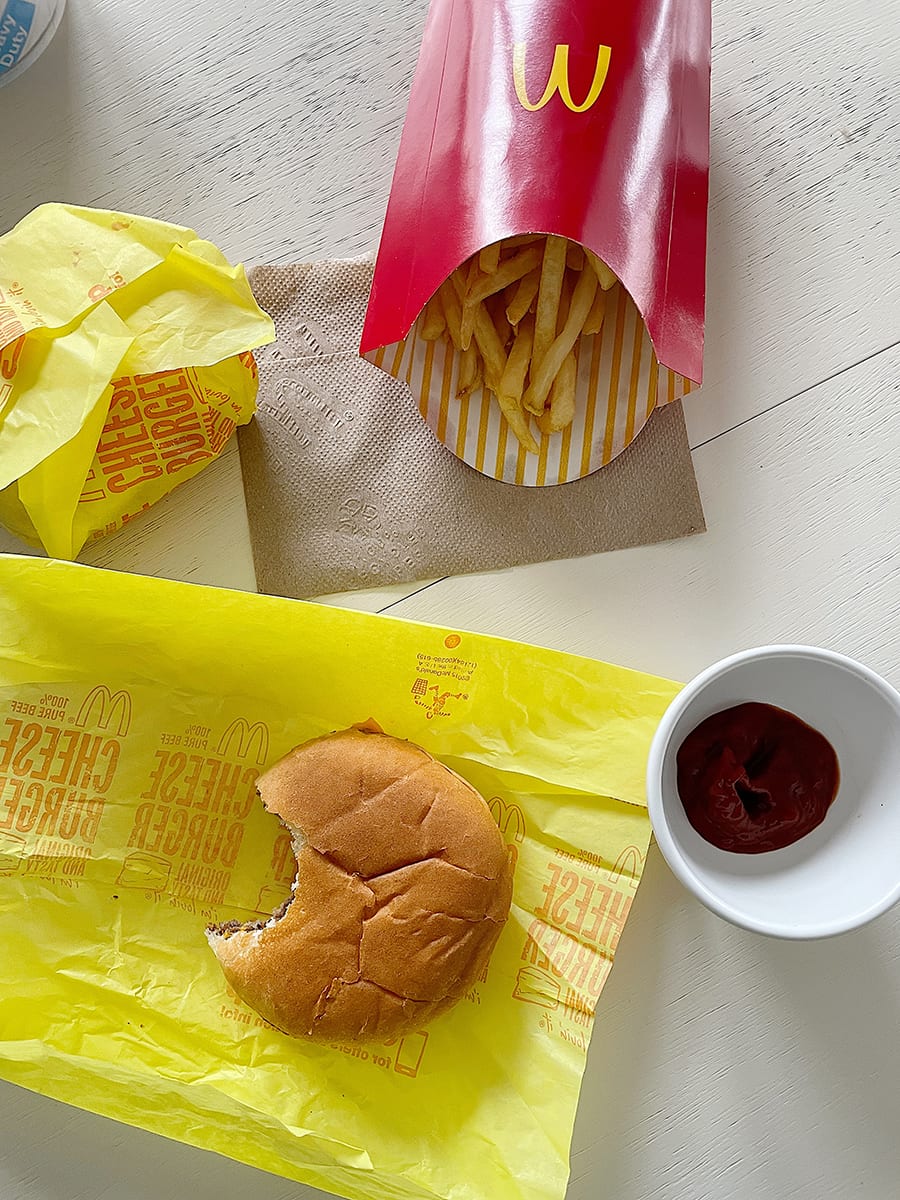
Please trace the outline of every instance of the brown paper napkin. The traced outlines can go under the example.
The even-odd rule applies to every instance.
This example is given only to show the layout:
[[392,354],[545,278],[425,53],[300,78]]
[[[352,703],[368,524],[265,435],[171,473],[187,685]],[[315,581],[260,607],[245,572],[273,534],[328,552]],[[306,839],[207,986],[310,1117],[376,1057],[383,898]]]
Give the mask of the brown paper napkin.
[[481,476],[440,444],[421,418],[408,388],[358,356],[357,350],[372,274],[370,260],[354,260],[254,269],[249,276],[257,301],[275,320],[278,342],[257,352],[260,380],[258,418],[238,432],[258,587],[262,592],[300,597],[575,556],[667,540],[704,531],[705,527],[680,404],[659,410],[631,446],[603,470],[577,482],[542,488],[517,487]]

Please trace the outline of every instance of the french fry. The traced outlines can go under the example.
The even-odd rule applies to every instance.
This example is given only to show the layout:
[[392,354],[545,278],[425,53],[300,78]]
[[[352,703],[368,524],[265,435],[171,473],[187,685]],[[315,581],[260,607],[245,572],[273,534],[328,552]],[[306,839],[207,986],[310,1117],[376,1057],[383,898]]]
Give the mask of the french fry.
[[476,346],[471,344],[467,350],[462,350],[460,325],[462,312],[459,292],[465,288],[459,272],[455,272],[439,289],[439,296],[443,307],[448,333],[455,349],[461,356],[457,388],[458,397],[472,393],[483,384],[483,365]]
[[601,331],[606,314],[608,293],[598,287],[593,304],[586,320],[582,331],[584,335],[596,335]]
[[442,284],[438,293],[439,299],[441,303],[446,324],[446,328],[454,347],[458,350],[462,350],[461,337],[461,304],[453,283],[453,276]]
[[528,425],[528,420],[521,407],[510,398],[498,394],[497,397],[500,408],[516,438],[528,453],[539,453],[539,446]]
[[509,341],[514,337],[516,330],[515,325],[509,321],[507,314],[517,294],[521,281],[518,281],[507,286],[504,290],[502,297],[496,297],[500,301],[502,314],[509,328]]
[[450,285],[458,301],[461,305],[466,293],[466,280],[469,267],[464,264],[453,272],[446,282]]
[[585,257],[583,248],[577,243],[569,241],[567,245],[566,259],[567,267],[573,270],[580,271],[584,268]]
[[480,250],[479,258],[479,266],[481,271],[488,275],[492,275],[497,271],[500,264],[501,242],[496,242]]
[[505,350],[513,337],[514,331],[506,318],[504,298],[501,294],[489,298],[486,302],[499,339]]
[[475,350],[476,365],[475,368],[475,375],[469,392],[473,393],[484,386],[484,365],[481,356],[478,352],[476,343]]
[[[526,319],[521,324],[501,375],[494,388],[501,410],[518,441],[530,453],[538,452],[538,445],[528,426],[528,419],[522,409],[522,396],[531,356],[534,324],[532,319]],[[476,326],[476,339],[479,332]]]
[[572,273],[567,272],[563,280],[560,296],[556,328],[554,332],[554,337],[560,333],[564,327],[567,320],[571,305],[574,286]]
[[506,316],[511,326],[517,326],[523,318],[531,309],[536,299],[540,285],[541,275],[540,269],[536,268],[520,280],[515,286],[515,292],[506,309]]
[[477,279],[471,280],[467,289],[466,304],[475,304],[503,290],[507,285],[520,279],[538,266],[541,260],[541,252],[539,247],[531,246],[523,249],[511,258],[505,260],[493,274],[486,275],[480,274]]
[[457,384],[457,397],[461,398],[471,393],[475,389],[479,362],[479,357],[475,345],[471,344],[467,350],[461,352],[459,360],[459,368]]
[[[462,290],[459,294],[462,307],[461,324],[461,345],[464,350],[470,345],[473,337],[477,302],[469,300],[469,292],[480,275],[477,257],[473,257],[469,265],[465,281],[460,278],[456,286],[462,285]],[[455,275],[462,273],[462,267]]]
[[436,341],[446,329],[446,321],[437,294],[428,301],[421,319],[420,332],[421,338],[426,341]]
[[577,375],[577,361],[573,351],[566,357],[551,387],[548,428],[550,432],[556,432],[565,428],[574,419]]
[[544,235],[538,234],[523,234],[521,235],[514,235],[503,240],[503,249],[506,250],[532,244],[543,240]]
[[[567,271],[563,278],[558,307],[556,327],[554,331],[554,339],[562,333],[565,328],[571,308],[573,293],[573,273]],[[525,395],[524,404],[527,409],[536,416],[540,416],[549,404],[549,395],[543,402],[533,398],[530,391]],[[534,359],[531,371],[532,380],[537,372],[537,363]]]
[[473,334],[484,363],[484,375],[487,386],[496,393],[506,365],[506,354],[491,317],[484,303],[479,303],[473,307]]
[[566,239],[549,235],[546,239],[537,302],[533,357],[535,367],[539,366],[556,336],[557,317],[566,263]]
[[604,291],[608,291],[614,286],[617,281],[617,277],[606,264],[601,261],[592,251],[585,249],[585,255],[587,260],[591,266],[598,279],[600,286]]
[[474,336],[484,361],[486,385],[497,394],[498,403],[514,434],[521,444],[528,452],[538,453],[538,445],[528,426],[527,419],[518,403],[507,396],[499,394],[500,383],[506,364],[506,356],[489,313],[484,304],[480,302],[475,309]]
[[554,381],[581,333],[584,323],[590,312],[598,286],[598,277],[593,271],[582,271],[575,286],[567,319],[563,330],[554,340],[542,360],[536,363],[531,375],[531,381],[524,400],[525,408],[532,412],[540,413],[544,407]]
[[520,407],[525,387],[525,382],[532,355],[534,328],[534,318],[528,315],[520,323],[500,381],[498,393],[515,401]]
[[540,432],[543,434],[548,435],[552,433],[551,422],[551,409],[546,407],[536,419],[536,423]]

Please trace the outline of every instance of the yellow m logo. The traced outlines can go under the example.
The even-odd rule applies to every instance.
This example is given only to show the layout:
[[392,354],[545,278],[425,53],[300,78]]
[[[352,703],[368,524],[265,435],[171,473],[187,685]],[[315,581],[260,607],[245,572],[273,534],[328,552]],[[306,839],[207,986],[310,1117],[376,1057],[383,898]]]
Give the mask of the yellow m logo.
[[489,808],[492,816],[502,833],[507,836],[511,834],[514,841],[520,843],[524,841],[526,829],[525,819],[520,807],[515,804],[509,804],[499,797],[494,796],[489,803]]
[[268,755],[269,745],[269,737],[266,725],[260,721],[251,725],[245,718],[240,717],[231,722],[218,742],[217,753],[223,756],[228,756],[236,749],[237,758],[249,758],[254,742],[257,743],[256,763],[260,766],[264,764]]
[[98,685],[89,692],[82,704],[75,719],[75,724],[83,728],[92,723],[105,730],[109,730],[115,715],[119,716],[115,728],[117,736],[123,737],[128,731],[132,717],[132,703],[130,695],[124,691],[111,692],[107,685]]
[[513,74],[516,93],[519,101],[526,110],[531,112],[538,111],[548,104],[557,91],[567,108],[576,113],[585,112],[595,104],[600,95],[606,81],[611,55],[611,47],[602,45],[598,49],[597,61],[593,81],[583,103],[576,104],[572,96],[569,75],[569,44],[556,45],[549,78],[540,100],[534,103],[529,99],[526,81],[526,57],[527,43],[517,43],[514,48],[513,59]]

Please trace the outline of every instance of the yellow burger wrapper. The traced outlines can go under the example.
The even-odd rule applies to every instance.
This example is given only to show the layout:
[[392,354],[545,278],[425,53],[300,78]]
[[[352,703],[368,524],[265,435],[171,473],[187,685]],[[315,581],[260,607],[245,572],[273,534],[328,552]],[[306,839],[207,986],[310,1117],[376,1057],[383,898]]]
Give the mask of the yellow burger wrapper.
[[[596,1009],[641,874],[650,834],[642,784],[649,741],[676,685],[603,663],[474,634],[298,602],[121,575],[58,562],[10,557],[0,564],[0,1076],[33,1090],[356,1200],[560,1200],[565,1191],[575,1111]],[[515,864],[514,906],[487,971],[455,1009],[416,1035],[365,1046],[309,1044],[284,1037],[231,995],[203,934],[206,922],[267,916],[289,893],[295,865],[288,836],[255,796],[256,774],[300,741],[368,719],[421,745],[474,784],[489,802]]]
[[142,217],[50,203],[36,209],[0,240],[0,521],[19,536],[58,557],[74,558],[87,540],[112,532],[204,467],[221,452],[237,424],[247,423],[254,412],[258,377],[251,350],[274,339],[274,326],[255,303],[242,267],[231,267],[220,251],[189,229]]

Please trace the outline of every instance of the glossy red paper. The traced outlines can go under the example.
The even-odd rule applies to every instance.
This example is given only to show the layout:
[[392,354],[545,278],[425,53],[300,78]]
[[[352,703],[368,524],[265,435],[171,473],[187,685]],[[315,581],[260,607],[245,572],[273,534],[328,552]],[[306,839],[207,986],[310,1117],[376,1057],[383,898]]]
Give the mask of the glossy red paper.
[[526,232],[556,233],[587,245],[615,271],[637,303],[660,363],[699,383],[702,379],[709,140],[710,0],[432,0],[404,127],[361,344],[362,353],[403,340],[426,301],[461,262],[498,238]]

